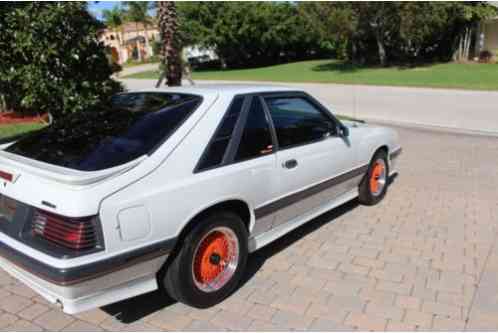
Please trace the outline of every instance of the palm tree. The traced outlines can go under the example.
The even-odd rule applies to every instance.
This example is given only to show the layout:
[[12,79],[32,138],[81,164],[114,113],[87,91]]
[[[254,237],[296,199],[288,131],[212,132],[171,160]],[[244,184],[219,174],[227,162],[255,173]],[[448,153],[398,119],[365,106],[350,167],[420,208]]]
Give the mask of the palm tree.
[[121,33],[121,29],[123,21],[123,13],[120,7],[116,5],[111,10],[105,9],[102,13],[104,21],[107,27],[114,31],[114,32],[117,36],[118,41],[118,45],[121,46],[121,42],[122,38]]
[[182,78],[181,49],[181,45],[179,33],[179,24],[175,1],[159,1],[157,4],[157,18],[159,26],[161,44],[162,42],[160,54],[162,74],[156,85],[157,87],[161,85],[163,79],[166,77],[166,84],[169,86],[180,86]]
[[[149,48],[148,26],[151,22],[151,18],[148,12],[150,7],[149,2],[147,1],[138,2],[134,1],[127,1],[129,2],[124,2],[126,7],[126,13],[129,20],[135,22],[137,31],[137,36],[139,36],[138,31],[138,23],[142,23],[144,27],[145,35],[145,47],[148,52]],[[139,61],[143,60],[142,59],[140,52],[139,46],[139,42],[138,38],[137,39],[137,46]]]

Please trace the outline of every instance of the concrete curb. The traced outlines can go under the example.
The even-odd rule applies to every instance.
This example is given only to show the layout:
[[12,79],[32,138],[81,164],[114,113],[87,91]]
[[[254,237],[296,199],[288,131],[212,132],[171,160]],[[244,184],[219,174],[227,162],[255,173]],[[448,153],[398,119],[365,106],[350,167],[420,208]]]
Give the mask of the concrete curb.
[[453,127],[447,127],[436,125],[417,123],[406,122],[392,121],[380,119],[372,118],[360,118],[368,123],[380,125],[399,127],[410,129],[414,129],[426,131],[431,132],[436,132],[448,134],[458,134],[472,136],[477,136],[494,137],[498,138],[498,132],[486,131],[475,130],[469,129],[464,129]]

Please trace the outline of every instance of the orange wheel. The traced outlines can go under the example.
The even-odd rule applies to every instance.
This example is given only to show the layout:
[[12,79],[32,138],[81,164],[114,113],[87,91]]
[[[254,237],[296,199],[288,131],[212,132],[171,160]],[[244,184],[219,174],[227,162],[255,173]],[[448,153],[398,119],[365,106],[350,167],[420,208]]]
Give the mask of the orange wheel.
[[219,210],[196,218],[195,223],[189,231],[182,237],[181,242],[169,261],[161,281],[166,292],[174,299],[180,302],[196,308],[206,308],[219,303],[228,297],[236,289],[243,277],[246,268],[249,249],[249,235],[245,223],[240,216],[231,211]]
[[196,286],[200,289],[206,292],[216,291],[223,287],[230,279],[233,275],[237,266],[239,253],[239,249],[237,239],[233,231],[227,228],[221,227],[213,230],[203,237],[194,253],[192,273]]
[[386,183],[386,167],[385,163],[383,159],[378,159],[373,166],[369,181],[369,185],[370,191],[374,196],[379,195],[382,191]]

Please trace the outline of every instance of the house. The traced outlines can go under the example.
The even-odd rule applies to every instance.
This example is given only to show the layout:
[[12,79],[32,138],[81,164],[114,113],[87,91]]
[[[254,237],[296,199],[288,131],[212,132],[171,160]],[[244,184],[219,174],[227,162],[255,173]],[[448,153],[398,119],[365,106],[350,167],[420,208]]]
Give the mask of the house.
[[145,60],[154,55],[153,49],[152,45],[154,41],[159,40],[159,30],[155,25],[145,26],[140,22],[128,22],[115,29],[107,28],[103,29],[98,32],[98,39],[106,46],[110,48],[113,61],[119,64],[122,64],[131,59],[138,61]]
[[[122,64],[131,59],[138,61],[142,61],[147,59],[154,55],[152,44],[156,41],[160,41],[160,33],[156,25],[145,26],[139,22],[128,22],[115,29],[107,28],[103,29],[98,32],[98,39],[106,46],[110,48],[112,58],[114,63]],[[196,46],[198,45],[189,46],[184,49],[184,55],[192,65],[219,59],[213,49]]]
[[200,47],[199,45],[193,45],[183,48],[183,57],[193,66],[212,61],[218,60],[219,58],[213,48]]
[[[478,54],[483,51],[489,51],[496,56],[498,53],[498,17],[494,17],[496,18],[489,19],[480,23],[478,31],[477,46]],[[491,1],[487,3],[497,7],[498,7],[498,1]]]

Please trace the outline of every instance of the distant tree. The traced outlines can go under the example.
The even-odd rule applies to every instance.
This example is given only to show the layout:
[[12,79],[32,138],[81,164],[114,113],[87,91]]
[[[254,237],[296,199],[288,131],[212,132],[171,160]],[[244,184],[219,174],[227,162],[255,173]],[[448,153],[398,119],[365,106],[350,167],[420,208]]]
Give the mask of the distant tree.
[[333,38],[341,40],[349,45],[348,52],[348,58],[354,62],[361,57],[363,61],[376,61],[383,66],[393,62],[429,61],[436,60],[449,60],[456,50],[458,55],[464,58],[468,58],[471,42],[472,28],[480,21],[496,14],[496,8],[483,1],[477,2],[327,2],[299,3],[299,13],[310,22],[314,22],[313,28],[320,33],[322,39],[328,39]]
[[123,12],[121,8],[117,5],[112,8],[113,9],[108,10],[108,9],[103,10],[102,14],[104,21],[104,22],[107,27],[115,32],[118,38],[118,44],[121,45],[122,41],[122,32],[123,16]]
[[287,61],[299,60],[318,56],[323,50],[320,46],[318,37],[311,25],[298,14],[298,8],[296,4],[288,2],[179,2],[178,7],[182,33],[189,44],[196,44],[208,48],[213,48],[221,59],[222,63],[229,67],[245,67],[267,65]]
[[[151,23],[151,17],[149,14],[149,10],[151,6],[148,1],[124,1],[125,9],[125,16],[127,20],[135,23],[137,32],[137,37],[139,36],[138,31],[138,23],[142,23],[144,27],[145,36],[145,45],[146,49],[149,49],[148,27]],[[142,57],[139,46],[139,42],[138,37],[136,42],[138,54],[138,60],[141,61]]]
[[157,18],[159,27],[161,44],[161,49],[160,54],[161,64],[160,68],[162,72],[156,86],[160,86],[165,77],[167,86],[180,86],[182,78],[182,61],[181,56],[182,44],[179,31],[179,23],[175,1],[159,1],[157,4]]
[[62,114],[87,110],[103,101],[116,92],[121,90],[121,84],[111,79],[112,70],[104,52],[104,47],[97,39],[97,32],[102,26],[88,11],[85,3],[77,2],[54,2],[50,3],[32,2],[7,2],[0,5],[0,90],[4,96],[6,106],[13,111],[33,114],[50,112],[56,121]]
[[450,9],[450,14],[453,19],[455,35],[452,41],[453,60],[467,60],[469,57],[469,52],[472,40],[473,32],[476,27],[478,22],[494,17],[498,16],[498,8],[492,5],[490,5],[488,1],[477,1],[473,2],[454,2]]
[[326,41],[334,41],[338,43],[346,44],[348,49],[345,57],[350,59],[353,63],[356,63],[358,50],[361,37],[364,33],[361,32],[360,18],[355,11],[351,4],[344,2],[339,2],[335,3],[329,2],[314,2],[304,3],[299,3],[298,12],[306,21],[318,34],[320,39]]

